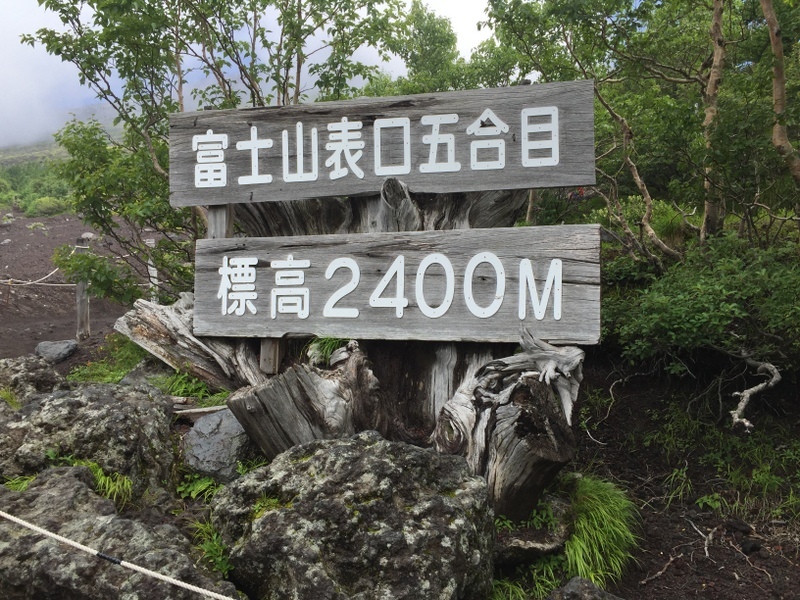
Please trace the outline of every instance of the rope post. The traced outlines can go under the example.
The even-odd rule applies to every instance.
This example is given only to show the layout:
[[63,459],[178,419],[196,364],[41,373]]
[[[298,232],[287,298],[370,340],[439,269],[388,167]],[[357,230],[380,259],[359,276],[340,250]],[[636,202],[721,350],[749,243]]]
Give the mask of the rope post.
[[[148,258],[147,266],[148,274],[150,298],[152,302],[157,303],[158,301],[158,285],[159,287],[158,273],[153,261],[152,254]],[[154,249],[156,245],[156,240],[152,238],[144,240],[146,246],[150,249]]]
[[[77,325],[76,340],[82,341],[88,338],[91,334],[90,325],[90,307],[88,291],[88,283],[84,281],[78,281],[76,289]],[[85,234],[77,239],[75,250],[76,253],[82,253],[88,248],[86,246],[88,239]]]

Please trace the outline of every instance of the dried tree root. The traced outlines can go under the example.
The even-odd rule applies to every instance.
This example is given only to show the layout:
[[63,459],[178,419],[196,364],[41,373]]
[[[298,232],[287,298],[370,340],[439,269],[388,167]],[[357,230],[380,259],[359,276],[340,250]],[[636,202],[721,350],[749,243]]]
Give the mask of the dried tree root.
[[653,580],[663,575],[669,567],[674,561],[683,557],[685,555],[682,553],[678,555],[670,557],[668,561],[662,569],[653,575],[647,577],[641,581],[640,580],[640,585],[644,585]]
[[747,419],[742,416],[749,402],[755,395],[773,387],[781,381],[781,376],[777,368],[770,363],[757,361],[751,358],[745,358],[746,364],[751,367],[756,368],[756,372],[760,374],[769,374],[769,379],[755,386],[749,388],[741,392],[734,393],[734,396],[741,398],[736,409],[730,412],[732,419],[732,428],[739,424],[743,425],[748,433],[753,427],[752,423]]

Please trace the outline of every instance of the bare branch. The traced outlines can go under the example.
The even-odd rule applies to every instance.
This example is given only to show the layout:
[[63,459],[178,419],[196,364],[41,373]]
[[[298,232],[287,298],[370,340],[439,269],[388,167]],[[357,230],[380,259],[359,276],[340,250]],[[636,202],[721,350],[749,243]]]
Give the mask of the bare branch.
[[730,412],[732,419],[732,428],[741,423],[748,433],[753,427],[752,423],[747,419],[742,416],[752,397],[766,390],[774,387],[781,381],[781,377],[780,373],[776,367],[770,363],[757,361],[751,358],[745,358],[747,365],[755,369],[758,374],[768,375],[769,379],[755,386],[753,386],[741,392],[734,393],[734,397],[740,397],[739,403],[736,409]]

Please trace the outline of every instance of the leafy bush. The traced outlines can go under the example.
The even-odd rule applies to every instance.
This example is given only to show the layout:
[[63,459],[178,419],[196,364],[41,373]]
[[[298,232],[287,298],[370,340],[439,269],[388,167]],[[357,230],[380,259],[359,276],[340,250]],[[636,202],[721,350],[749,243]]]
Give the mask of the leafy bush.
[[87,282],[89,294],[95,297],[105,297],[124,304],[131,304],[142,295],[142,289],[139,284],[139,280],[129,264],[90,252],[76,253],[71,245],[57,247],[53,256],[53,262],[62,272],[67,280],[72,283]]
[[71,207],[69,201],[65,198],[58,198],[50,196],[43,196],[30,200],[23,208],[25,216],[30,217],[51,216],[69,211]]
[[698,351],[714,349],[739,357],[746,355],[772,362],[780,367],[797,368],[800,364],[800,304],[797,300],[800,287],[800,270],[796,245],[786,243],[762,249],[732,235],[709,239],[706,248],[695,247],[688,249],[685,262],[672,265],[664,275],[645,288],[631,293],[612,295],[606,298],[603,315],[607,332],[621,344],[623,355],[633,363],[654,360],[663,361],[668,371],[679,374],[687,371],[686,361],[696,357]]

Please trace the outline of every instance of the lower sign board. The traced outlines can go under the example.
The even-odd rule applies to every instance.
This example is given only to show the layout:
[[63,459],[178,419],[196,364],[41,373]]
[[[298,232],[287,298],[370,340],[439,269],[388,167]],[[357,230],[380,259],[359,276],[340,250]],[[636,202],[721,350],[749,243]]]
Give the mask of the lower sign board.
[[567,225],[559,226],[262,238],[234,238],[198,240],[196,256],[194,334],[204,336],[279,338],[288,335],[312,335],[359,339],[518,342],[522,326],[531,331],[535,337],[557,344],[597,344],[600,336],[600,238],[598,225]]

